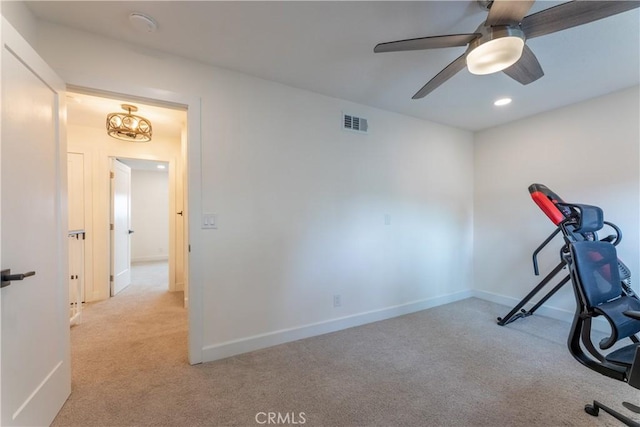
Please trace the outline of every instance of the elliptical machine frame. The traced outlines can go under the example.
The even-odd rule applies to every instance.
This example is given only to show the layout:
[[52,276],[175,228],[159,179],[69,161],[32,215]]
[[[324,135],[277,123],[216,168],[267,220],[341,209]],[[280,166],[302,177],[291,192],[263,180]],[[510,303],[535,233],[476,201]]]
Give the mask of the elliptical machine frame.
[[[534,250],[532,257],[534,275],[539,276],[538,254],[561,232],[565,242],[571,242],[590,240],[598,240],[597,232],[581,232],[579,226],[585,218],[581,217],[586,214],[578,205],[566,203],[558,195],[542,184],[534,183],[527,188],[533,200],[556,226],[555,230]],[[550,298],[571,279],[569,272],[538,301],[528,310],[523,308],[527,303],[553,280],[567,265],[566,256],[569,251],[568,244],[566,243],[560,248],[560,262],[504,317],[497,317],[497,325],[504,326],[518,319],[527,317],[533,314]],[[622,287],[628,295],[635,295],[631,287],[631,275],[629,270],[619,258],[618,265]],[[602,223],[612,228],[615,233],[599,240],[610,242],[616,247],[622,239],[622,232],[616,225],[608,221]]]

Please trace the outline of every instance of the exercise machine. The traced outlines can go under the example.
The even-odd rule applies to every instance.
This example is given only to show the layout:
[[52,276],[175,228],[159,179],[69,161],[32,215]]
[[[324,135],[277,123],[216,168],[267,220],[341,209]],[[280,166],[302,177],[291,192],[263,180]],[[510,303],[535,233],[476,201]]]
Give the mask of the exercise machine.
[[[560,262],[504,317],[497,317],[498,325],[503,326],[518,319],[530,316],[570,280],[570,274],[566,274],[538,301],[528,310],[522,308],[568,266],[566,255],[569,250],[568,242],[593,241],[599,241],[597,232],[580,226],[596,219],[594,217],[596,210],[587,205],[569,204],[543,184],[534,183],[527,188],[534,202],[552,222],[557,228],[534,250],[532,258],[534,274],[539,277],[538,254],[561,232],[566,243],[560,248]],[[615,232],[600,240],[617,246],[622,238],[622,231],[614,224],[607,221],[601,221]],[[618,266],[623,289],[633,295],[633,292],[630,287],[630,273],[627,267],[618,258]]]
[[[566,203],[543,184],[532,184],[529,189],[532,199],[557,227],[533,253],[534,274],[539,275],[537,255],[557,235],[561,233],[563,237],[563,245],[560,249],[560,262],[539,284],[503,318],[498,318],[498,325],[504,325],[532,314],[567,282],[572,282],[577,306],[567,342],[569,351],[576,360],[593,371],[640,389],[640,299],[631,288],[631,275],[629,270],[617,256],[616,247],[622,239],[622,233],[615,224],[605,221],[602,209],[596,206]],[[597,417],[601,409],[629,427],[640,427],[640,423],[596,399],[584,406],[585,413]],[[528,311],[522,308],[566,267],[569,272]],[[592,321],[596,318],[604,318],[610,326],[610,334],[597,342],[593,342]],[[640,406],[624,401],[623,407],[636,414],[640,414]],[[597,233],[607,225],[615,233],[599,239]],[[627,338],[631,343],[622,344]]]

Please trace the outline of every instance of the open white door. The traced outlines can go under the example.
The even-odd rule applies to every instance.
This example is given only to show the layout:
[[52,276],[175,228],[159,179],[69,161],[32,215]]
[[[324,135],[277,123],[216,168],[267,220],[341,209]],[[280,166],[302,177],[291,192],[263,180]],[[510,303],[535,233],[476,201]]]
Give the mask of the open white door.
[[1,212],[0,217],[0,264],[5,278],[7,269],[16,275],[8,286],[5,281],[0,292],[1,311],[0,394],[0,424],[4,426],[17,425],[49,425],[69,395],[71,387],[70,370],[69,301],[67,275],[66,145],[64,137],[64,84],[6,20],[2,17],[1,108],[0,173]]
[[112,196],[111,200],[112,212],[111,222],[112,226],[111,251],[111,296],[114,296],[131,283],[131,233],[134,233],[131,229],[131,171],[130,167],[119,161],[114,159],[112,163],[112,170],[111,189]]

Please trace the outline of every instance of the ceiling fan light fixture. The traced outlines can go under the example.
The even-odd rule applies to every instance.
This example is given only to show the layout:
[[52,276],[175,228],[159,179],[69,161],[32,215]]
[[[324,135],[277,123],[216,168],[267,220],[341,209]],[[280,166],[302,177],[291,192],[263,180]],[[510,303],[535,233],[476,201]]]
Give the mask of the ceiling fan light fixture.
[[471,73],[479,75],[491,74],[503,70],[516,63],[521,57],[524,46],[525,39],[524,34],[520,29],[508,27],[497,28],[493,28],[486,34],[473,41],[469,46],[469,50],[466,57],[467,67]]

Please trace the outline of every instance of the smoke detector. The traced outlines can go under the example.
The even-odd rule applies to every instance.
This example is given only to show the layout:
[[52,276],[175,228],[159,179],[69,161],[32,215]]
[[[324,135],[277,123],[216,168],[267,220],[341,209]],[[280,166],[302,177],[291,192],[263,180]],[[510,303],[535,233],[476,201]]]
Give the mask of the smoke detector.
[[134,12],[129,15],[129,20],[132,26],[138,31],[144,33],[154,33],[157,29],[157,24],[154,19],[149,16],[139,12]]

